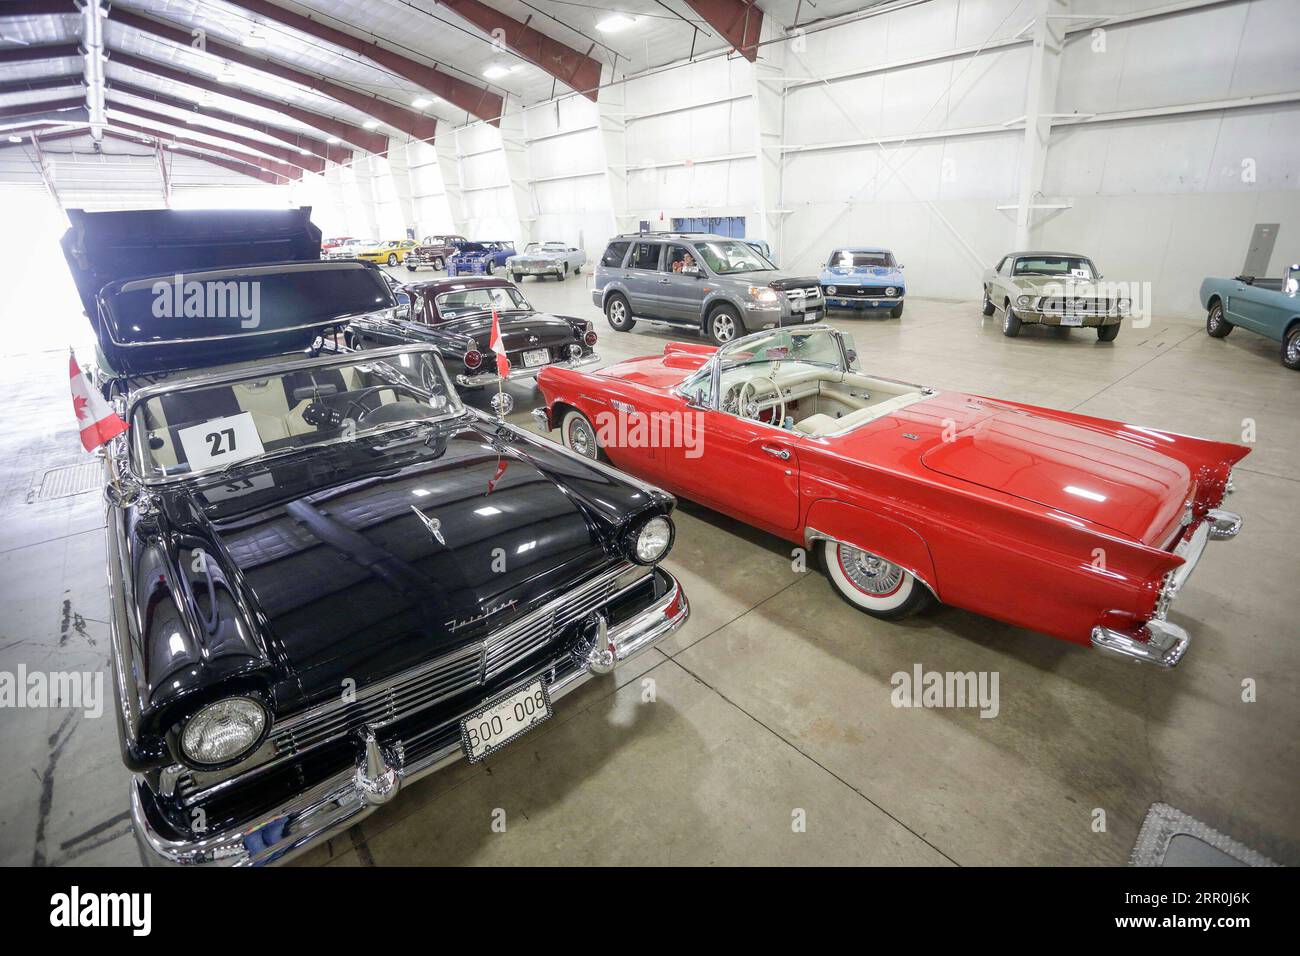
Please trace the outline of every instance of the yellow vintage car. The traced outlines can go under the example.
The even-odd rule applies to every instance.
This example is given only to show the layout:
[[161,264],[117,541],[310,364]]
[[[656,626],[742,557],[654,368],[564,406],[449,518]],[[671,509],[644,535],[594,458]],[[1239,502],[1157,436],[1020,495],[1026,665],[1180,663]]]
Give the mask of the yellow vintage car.
[[350,254],[350,257],[366,261],[393,266],[400,264],[405,258],[418,244],[413,238],[383,241],[370,245]]

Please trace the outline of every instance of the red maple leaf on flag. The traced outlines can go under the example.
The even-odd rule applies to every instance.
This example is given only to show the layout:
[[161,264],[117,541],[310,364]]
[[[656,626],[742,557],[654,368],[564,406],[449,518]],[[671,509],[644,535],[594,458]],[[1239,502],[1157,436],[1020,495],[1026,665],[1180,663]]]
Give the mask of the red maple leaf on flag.
[[74,396],[73,400],[74,408],[74,412],[78,420],[85,418],[85,413],[88,403],[86,398],[79,396]]

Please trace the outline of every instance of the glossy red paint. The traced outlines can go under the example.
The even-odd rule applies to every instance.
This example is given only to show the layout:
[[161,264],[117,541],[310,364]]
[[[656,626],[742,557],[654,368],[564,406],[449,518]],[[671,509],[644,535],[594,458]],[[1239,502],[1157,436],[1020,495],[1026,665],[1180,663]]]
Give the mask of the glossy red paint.
[[[1189,500],[1198,520],[1221,503],[1230,468],[1249,453],[1246,447],[964,393],[939,392],[838,436],[814,437],[715,410],[696,409],[675,389],[708,361],[713,347],[671,342],[661,355],[638,358],[595,372],[547,367],[537,379],[555,425],[570,408],[583,412],[597,427],[602,446],[615,466],[799,545],[826,535],[873,552],[915,573],[942,601],[1012,624],[1088,646],[1093,626],[1137,627],[1150,618],[1164,574],[1184,562],[1172,552]],[[665,429],[672,421],[694,421],[698,446]],[[600,429],[616,416],[623,416],[621,429]]]

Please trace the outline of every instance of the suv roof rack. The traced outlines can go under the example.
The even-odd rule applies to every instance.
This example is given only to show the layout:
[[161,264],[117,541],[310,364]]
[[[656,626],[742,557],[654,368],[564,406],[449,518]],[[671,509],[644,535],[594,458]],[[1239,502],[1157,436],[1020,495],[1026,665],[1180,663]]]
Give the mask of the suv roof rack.
[[677,238],[700,237],[731,238],[708,232],[664,231],[653,231],[651,232],[636,232],[619,234],[612,238],[617,239],[660,238]]

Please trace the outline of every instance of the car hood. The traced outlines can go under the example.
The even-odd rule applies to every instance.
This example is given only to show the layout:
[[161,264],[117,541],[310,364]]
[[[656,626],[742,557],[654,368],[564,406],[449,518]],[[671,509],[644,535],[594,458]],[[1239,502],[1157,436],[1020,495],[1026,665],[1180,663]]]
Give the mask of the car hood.
[[[628,523],[646,508],[671,508],[671,499],[659,492],[618,480],[555,449],[523,440],[476,418],[396,432],[400,436],[323,446],[238,472],[236,480],[204,480],[164,496],[164,517],[175,540],[187,542],[176,560],[183,569],[195,547],[208,552],[218,581],[230,582],[238,597],[226,613],[241,615],[244,627],[262,636],[268,661],[276,672],[275,705],[279,713],[333,697],[348,678],[360,688],[476,640],[622,560],[615,543]],[[216,652],[199,633],[190,636],[194,647],[168,649],[171,662],[179,649],[204,662]]]
[[966,402],[981,403],[988,409],[984,416],[961,425],[951,441],[937,441],[922,454],[922,463],[931,471],[1020,498],[1090,522],[1146,543],[1161,529],[1166,528],[1184,506],[1192,486],[1190,469],[1183,461],[1119,436],[1112,430],[1062,421],[1053,417],[964,395]]
[[887,267],[833,267],[823,270],[820,276],[822,281],[841,282],[854,279],[867,280],[880,280],[900,284],[903,276],[899,270]]
[[1051,291],[1061,293],[1068,284],[1069,295],[1088,297],[1097,293],[1097,287],[1094,282],[1065,276],[1050,276],[1026,275],[1011,277],[1011,282],[1019,289],[1027,293],[1045,293]]

